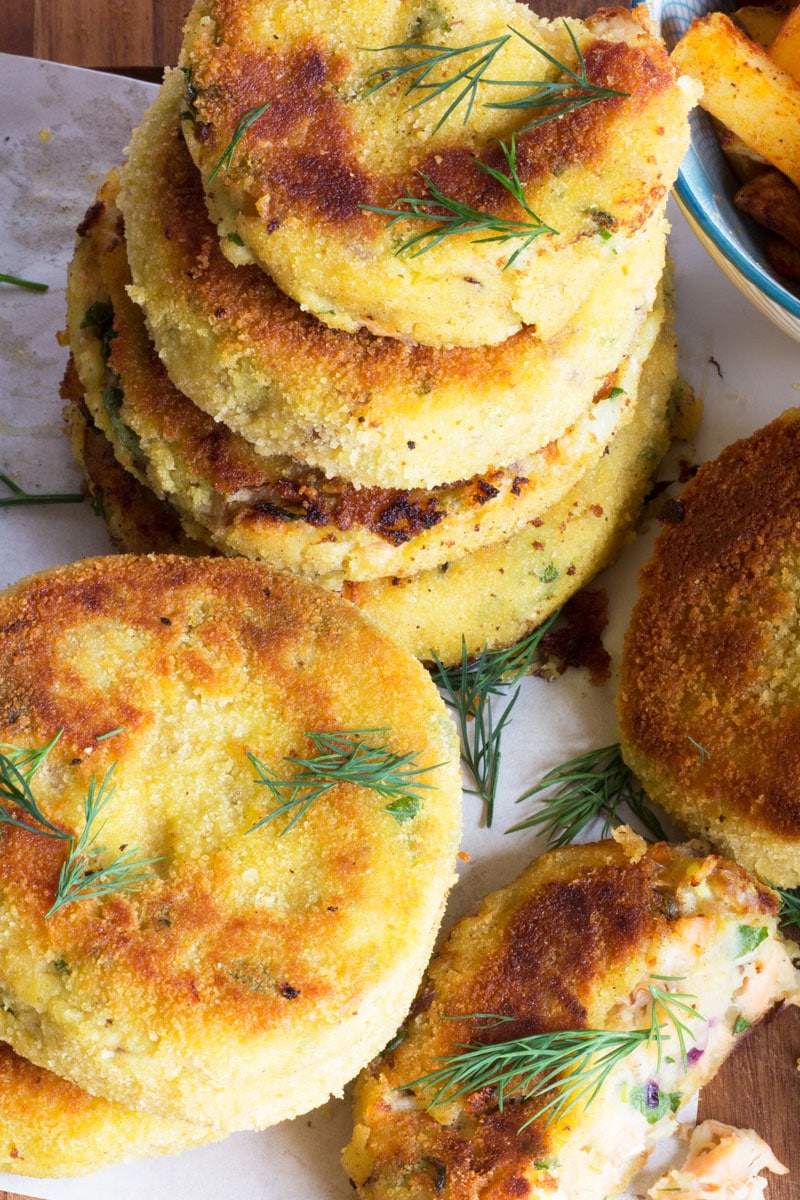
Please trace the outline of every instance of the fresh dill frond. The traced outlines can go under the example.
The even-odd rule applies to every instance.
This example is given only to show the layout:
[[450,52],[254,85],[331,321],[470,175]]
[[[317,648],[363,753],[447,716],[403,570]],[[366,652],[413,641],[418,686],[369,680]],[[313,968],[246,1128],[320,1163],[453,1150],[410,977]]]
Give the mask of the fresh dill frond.
[[464,204],[448,196],[427,176],[420,173],[426,188],[425,196],[416,197],[407,193],[387,208],[361,204],[363,210],[391,218],[387,229],[407,219],[433,223],[433,228],[421,231],[403,242],[396,251],[398,255],[409,251],[414,258],[433,248],[448,237],[459,234],[482,234],[471,239],[477,243],[495,242],[504,243],[516,239],[523,240],[505,264],[503,270],[512,266],[516,259],[537,238],[544,235],[557,234],[556,230],[544,223],[529,206],[517,170],[515,137],[511,136],[511,144],[499,143],[507,164],[508,175],[476,158],[474,162],[479,170],[495,179],[514,199],[526,215],[521,219],[508,218]]
[[389,731],[381,728],[327,732],[304,732],[318,753],[310,758],[287,756],[283,760],[297,770],[290,778],[279,779],[249,750],[247,756],[258,774],[257,782],[266,786],[281,805],[256,822],[247,832],[251,833],[279,816],[292,814],[281,832],[282,836],[300,820],[314,801],[341,783],[372,789],[389,802],[385,809],[400,823],[413,819],[419,810],[422,790],[435,788],[434,784],[421,781],[419,777],[436,768],[416,766],[417,753],[396,754],[384,744],[375,745],[363,740],[365,736],[385,734]]
[[610,745],[588,751],[552,769],[534,786],[517,798],[516,804],[537,797],[542,799],[543,807],[510,828],[507,833],[533,828],[546,836],[548,847],[561,847],[573,842],[594,819],[604,817],[603,837],[616,825],[624,822],[619,810],[624,804],[656,841],[669,840],[650,805],[648,797],[623,759],[619,743]]
[[782,925],[792,925],[800,927],[800,889],[794,890],[776,888],[781,900],[781,905],[779,913],[779,918]]
[[35,494],[27,493],[6,474],[0,471],[0,482],[7,487],[12,494],[10,497],[0,497],[0,507],[7,507],[61,503],[75,503],[82,502],[84,498],[83,493],[41,493]]
[[501,86],[533,89],[531,94],[514,100],[487,102],[486,107],[507,110],[548,110],[541,116],[537,117],[518,129],[517,133],[540,126],[577,109],[600,100],[618,97],[627,97],[629,93],[592,84],[588,79],[585,61],[572,30],[567,22],[562,21],[570,38],[578,60],[578,72],[572,69],[518,30],[512,28],[512,32],[559,70],[567,78],[558,80],[507,81],[493,80],[488,82]]
[[[462,47],[450,47],[410,42],[369,49],[372,53],[420,51],[422,56],[412,62],[403,62],[376,69],[368,77],[367,82],[375,81],[364,95],[369,96],[388,85],[412,76],[405,92],[406,96],[421,91],[427,93],[410,106],[412,111],[462,82],[463,86],[441,116],[434,127],[434,132],[438,131],[453,112],[467,99],[462,123],[466,124],[473,110],[479,84],[484,81],[485,73],[502,47],[510,40],[511,34],[507,35]],[[476,56],[453,75],[437,82],[429,81],[431,74],[440,66],[447,68],[453,61],[470,54]]]
[[35,749],[27,749],[4,743],[0,745],[0,801],[10,802],[27,816],[29,820],[20,819],[5,803],[0,803],[0,823],[12,825],[55,840],[68,840],[71,835],[50,821],[40,807],[31,789],[32,778],[62,735],[62,729],[45,746]]
[[112,893],[136,891],[152,877],[149,868],[158,858],[137,858],[138,850],[130,848],[123,850],[111,861],[103,865],[98,861],[106,852],[105,847],[96,844],[103,826],[96,827],[96,821],[115,791],[115,786],[110,783],[117,763],[113,763],[98,787],[95,777],[91,779],[84,802],[84,827],[77,840],[72,838],[68,856],[61,868],[55,901],[46,915],[46,919],[68,904],[82,900],[98,898]]
[[49,285],[21,278],[10,274],[0,273],[0,282],[28,290],[39,292],[45,292],[49,290]]
[[224,168],[225,171],[229,170],[237,147],[244,134],[263,114],[271,105],[271,101],[246,111],[241,117],[236,126],[230,142],[209,173],[207,183],[211,184],[219,171]]
[[[406,54],[417,51],[421,54],[415,60],[389,64],[372,72],[367,79],[375,81],[366,93],[367,96],[388,85],[411,77],[405,95],[420,91],[426,93],[411,106],[412,110],[463,84],[433,129],[437,131],[465,100],[463,123],[467,123],[475,105],[478,86],[525,89],[529,94],[514,100],[484,102],[487,108],[517,111],[538,111],[543,113],[515,131],[519,133],[556,119],[574,110],[604,99],[629,96],[627,92],[592,84],[588,78],[585,61],[574,34],[568,23],[563,21],[577,58],[577,70],[571,68],[517,29],[509,26],[510,33],[482,42],[456,47],[410,42],[369,49],[374,53],[400,52]],[[488,78],[486,72],[513,34],[560,71],[562,78],[554,80],[512,80]],[[470,54],[475,56],[452,75],[436,80],[430,78],[440,66],[445,71],[463,57]]]
[[[455,714],[460,736],[462,762],[470,773],[475,787],[467,790],[484,800],[486,826],[492,825],[501,758],[502,737],[519,694],[519,682],[522,676],[531,669],[538,656],[542,639],[559,615],[560,609],[513,646],[497,651],[484,650],[474,659],[469,659],[463,637],[461,663],[453,668],[445,668],[436,654],[432,652],[432,678],[444,694],[445,701]],[[495,702],[501,695],[506,699],[499,712],[495,711]],[[507,689],[516,684],[510,695]]]
[[[659,1067],[662,1061],[664,1048],[674,1032],[686,1064],[685,1039],[692,1034],[682,1017],[704,1020],[688,1002],[693,997],[666,991],[652,982],[647,986],[650,994],[650,1022],[647,1027],[628,1031],[587,1029],[549,1032],[492,1044],[469,1044],[460,1048],[457,1053],[441,1057],[439,1068],[402,1087],[406,1089],[435,1090],[428,1108],[452,1102],[462,1096],[488,1088],[494,1088],[500,1112],[509,1098],[528,1100],[546,1096],[544,1103],[521,1125],[523,1129],[542,1116],[548,1123],[561,1119],[579,1103],[585,1109],[595,1100],[612,1070],[641,1046],[656,1046]],[[481,1014],[480,1019],[485,1027],[491,1015]],[[497,1021],[514,1019],[498,1016]]]

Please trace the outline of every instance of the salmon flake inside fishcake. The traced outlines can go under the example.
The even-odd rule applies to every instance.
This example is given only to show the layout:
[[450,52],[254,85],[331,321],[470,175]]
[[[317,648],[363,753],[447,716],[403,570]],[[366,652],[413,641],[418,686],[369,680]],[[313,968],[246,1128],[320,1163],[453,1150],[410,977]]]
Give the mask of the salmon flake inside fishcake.
[[[26,827],[0,824],[0,1035],[18,1053],[93,1093],[133,1108],[213,1125],[219,1130],[263,1127],[311,1108],[336,1093],[384,1044],[406,1012],[428,958],[452,877],[461,824],[457,738],[443,702],[420,665],[342,599],[243,560],[121,556],[90,560],[31,576],[0,595],[0,742],[35,799],[37,808],[10,806]],[[101,868],[118,880],[127,861],[134,890],[114,885],[103,895]],[[326,762],[317,796],[303,781],[317,778]],[[76,843],[103,797],[96,824]]]
[[[478,912],[455,925],[430,967],[401,1040],[362,1075],[356,1088],[353,1136],[343,1162],[363,1200],[471,1200],[482,1195],[497,1200],[605,1200],[620,1193],[660,1139],[676,1130],[676,1113],[719,1068],[741,1031],[782,1001],[800,1003],[800,977],[791,959],[799,951],[777,931],[778,896],[736,865],[692,847],[649,846],[627,829],[619,840],[565,848],[544,855],[510,885],[488,897]],[[542,1088],[543,1054],[570,1043],[574,1050]],[[606,1076],[589,1081],[589,1068],[618,1050]]]
[[[574,315],[583,297],[600,284],[613,254],[625,256],[644,227],[660,217],[688,141],[687,115],[698,89],[679,77],[645,15],[610,8],[587,20],[548,22],[512,0],[407,0],[266,4],[261,0],[197,0],[187,23],[181,61],[186,77],[183,129],[218,221],[222,247],[234,261],[258,261],[285,292],[331,327],[351,331],[360,328],[433,346],[498,344],[529,324],[549,339]],[[467,231],[441,236],[443,218],[467,210]],[[535,108],[542,84],[561,85],[552,104]],[[392,218],[416,208],[423,218]]]
[[800,570],[800,410],[795,409],[724,450],[716,460],[703,465],[681,495],[678,522],[663,529],[640,576],[640,593],[626,636],[617,704],[623,755],[652,798],[686,828],[779,887],[800,886],[800,644],[797,620]]

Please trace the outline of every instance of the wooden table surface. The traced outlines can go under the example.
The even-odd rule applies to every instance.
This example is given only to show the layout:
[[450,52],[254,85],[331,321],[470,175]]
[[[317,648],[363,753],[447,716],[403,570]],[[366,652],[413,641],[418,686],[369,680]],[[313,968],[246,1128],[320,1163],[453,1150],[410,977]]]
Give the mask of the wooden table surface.
[[[82,66],[114,70],[157,80],[164,66],[176,63],[181,28],[191,0],[1,0],[0,15],[0,50]],[[800,1196],[800,1076],[795,1066],[800,1054],[800,1009],[783,1010],[776,1018],[753,1031],[717,1079],[702,1094],[701,1117],[711,1116],[734,1124],[752,1126],[769,1139],[779,1158],[793,1169],[790,1177],[771,1177],[765,1200],[798,1200]],[[586,15],[598,6],[597,0],[542,0],[533,6],[544,15]],[[25,1200],[15,1193],[0,1192],[0,1200]]]

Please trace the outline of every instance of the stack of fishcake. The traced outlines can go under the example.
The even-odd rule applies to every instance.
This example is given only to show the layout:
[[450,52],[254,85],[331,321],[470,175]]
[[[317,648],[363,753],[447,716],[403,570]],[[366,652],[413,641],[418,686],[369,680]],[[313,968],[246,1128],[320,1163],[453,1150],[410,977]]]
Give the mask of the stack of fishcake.
[[[676,365],[658,285],[665,265],[665,199],[685,147],[692,86],[679,80],[644,17],[613,9],[586,22],[549,23],[509,0],[336,5],[197,2],[187,23],[181,71],[172,72],[132,140],[121,182],[110,176],[81,227],[69,285],[69,332],[75,366],[71,422],[79,459],[87,420],[110,442],[117,463],[167,507],[198,548],[256,558],[342,592],[377,616],[399,597],[391,628],[416,655],[459,656],[462,633],[470,650],[507,643],[543,618],[610,557],[637,509],[647,477],[669,439],[667,400]],[[499,602],[486,604],[489,579],[501,581]],[[602,470],[608,449],[617,459],[613,472]],[[516,577],[511,606],[502,579]],[[462,583],[440,585],[456,569]]]
[[460,833],[459,750],[448,711],[423,667],[343,599],[244,559],[162,557],[107,556],[35,575],[0,594],[0,1038],[15,1052],[0,1046],[0,1165],[25,1174],[68,1174],[132,1155],[184,1148],[237,1129],[260,1128],[309,1110],[340,1090],[386,1043],[406,1014],[428,960],[453,875]]

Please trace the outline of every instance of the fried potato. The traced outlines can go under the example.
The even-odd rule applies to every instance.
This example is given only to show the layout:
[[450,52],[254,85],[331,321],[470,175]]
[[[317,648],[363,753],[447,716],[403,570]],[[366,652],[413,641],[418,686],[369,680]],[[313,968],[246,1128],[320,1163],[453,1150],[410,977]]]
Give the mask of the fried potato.
[[679,69],[704,84],[704,95],[699,103],[797,184],[800,185],[800,84],[774,62],[767,52],[749,38],[723,13],[715,12],[702,19],[694,21],[673,51],[673,60]]
[[776,170],[769,170],[760,174],[741,187],[734,198],[737,207],[751,216],[763,226],[782,237],[794,247],[800,248],[800,191],[786,177]]
[[776,35],[770,46],[769,55],[773,62],[800,83],[800,5],[791,10]]

